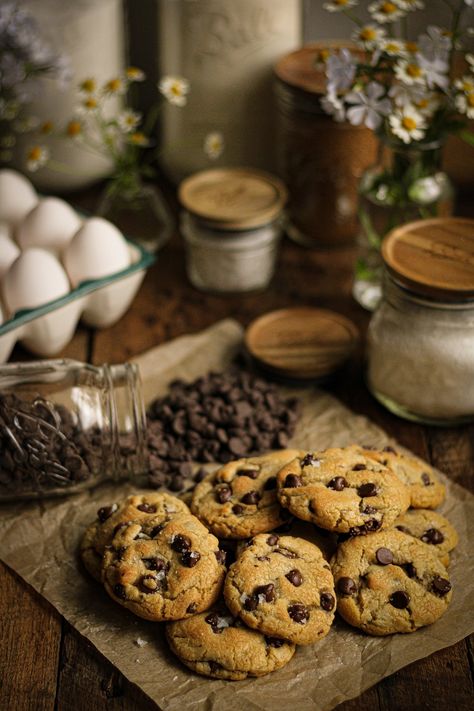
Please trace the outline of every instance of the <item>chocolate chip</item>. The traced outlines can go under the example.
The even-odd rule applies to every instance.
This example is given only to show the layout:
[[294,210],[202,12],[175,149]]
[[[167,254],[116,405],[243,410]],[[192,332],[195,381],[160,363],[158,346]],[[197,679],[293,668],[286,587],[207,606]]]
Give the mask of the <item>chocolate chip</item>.
[[232,496],[232,492],[231,488],[227,485],[221,485],[216,488],[216,498],[219,503],[223,504],[230,500],[231,496]]
[[189,604],[186,610],[187,613],[189,614],[193,614],[196,612],[197,608],[197,603],[195,602],[193,602]]
[[[168,486],[168,487],[171,491],[176,492],[182,491],[184,487],[185,483],[183,477],[178,474],[176,474],[171,480]],[[180,465],[179,467],[179,471],[180,469],[182,465]]]
[[438,595],[443,596],[447,594],[451,589],[451,583],[446,579],[439,577],[441,576],[435,576],[432,582],[432,591]]
[[303,582],[303,578],[299,570],[295,569],[294,569],[285,575],[285,576],[289,581],[291,583],[296,587],[299,587]]
[[156,538],[162,531],[165,527],[165,526],[164,522],[163,524],[158,524],[157,526],[153,527],[149,533],[150,538]]
[[197,551],[189,551],[187,550],[182,553],[181,558],[181,562],[187,567],[191,568],[195,566],[199,561],[202,555]]
[[104,523],[107,519],[111,517],[114,512],[118,509],[118,505],[117,504],[113,504],[113,505],[100,508],[97,513],[98,518],[100,522],[100,523]]
[[278,542],[280,537],[274,534],[271,534],[267,537],[266,542],[267,544],[271,546],[275,546]]
[[381,547],[376,550],[375,556],[377,561],[381,565],[388,565],[393,563],[393,553],[387,547]]
[[428,473],[424,472],[421,475],[421,479],[423,483],[425,486],[429,486],[432,483],[430,477]]
[[194,476],[194,481],[197,483],[201,482],[207,475],[207,471],[203,468],[199,468],[196,472]]
[[401,567],[409,578],[413,578],[416,577],[416,570],[414,566],[411,562],[409,562],[401,565]]
[[421,540],[426,543],[437,545],[441,544],[445,540],[444,536],[440,530],[435,528],[430,528],[421,536]]
[[288,613],[290,617],[295,623],[302,624],[306,624],[309,618],[309,611],[306,606],[300,603],[296,603],[288,607]]
[[271,476],[266,480],[263,488],[267,491],[276,489],[277,484],[277,480],[275,476]]
[[273,551],[287,558],[294,559],[294,558],[298,558],[298,555],[296,553],[285,548],[277,548]]
[[157,509],[156,510],[156,506],[146,503],[139,504],[136,508],[142,512],[149,514],[156,513]]
[[218,614],[217,612],[210,612],[205,618],[205,622],[211,626],[213,633],[218,634],[222,633],[224,630],[224,626],[221,625],[222,618]]
[[340,476],[336,477],[335,477],[328,482],[327,487],[333,489],[337,491],[342,491],[344,488],[348,486],[348,482],[347,481],[344,477]]
[[285,643],[285,640],[273,637],[265,637],[266,644],[271,647],[278,648],[282,647]]
[[245,476],[254,479],[258,478],[259,474],[259,470],[241,470],[237,472],[238,477],[239,476]]
[[237,504],[232,507],[232,512],[237,515],[239,515],[243,513],[244,509],[244,507],[239,504]]
[[407,608],[410,603],[410,597],[408,593],[404,591],[396,591],[390,595],[389,600],[390,604],[394,607],[398,609],[403,609]]
[[385,452],[395,454],[397,454],[396,450],[393,447],[389,446],[385,446],[382,451]]
[[359,526],[351,527],[349,531],[349,537],[353,537],[361,535],[366,535],[369,533],[377,531],[381,526],[381,521],[374,519],[370,519],[363,524]]
[[350,595],[354,594],[357,590],[357,586],[354,580],[349,577],[342,576],[344,577],[339,578],[337,582],[337,588],[340,593],[344,595]]
[[120,584],[115,584],[113,587],[113,591],[116,597],[117,597],[124,600],[127,599],[126,590],[124,585]]
[[191,546],[191,542],[189,538],[180,534],[176,534],[171,541],[171,547],[174,551],[179,552],[183,552],[189,550]]
[[288,488],[292,488],[301,487],[302,485],[302,481],[300,477],[296,475],[292,474],[288,474],[285,479],[284,483],[284,487]]
[[130,522],[122,522],[118,524],[117,524],[114,529],[113,532],[113,536],[114,536],[122,529],[128,526]]
[[270,584],[263,585],[256,587],[253,594],[258,598],[258,596],[263,595],[266,602],[273,602],[275,599],[275,588],[274,584],[270,583]]
[[216,662],[211,660],[212,661],[208,661],[209,666],[210,670],[211,673],[215,673],[222,669],[222,665]]
[[397,525],[396,528],[398,530],[401,532],[405,533],[410,535],[410,533],[409,529],[405,526],[401,525]]
[[362,463],[357,463],[352,467],[352,471],[361,471],[366,469],[366,465]]
[[378,492],[377,486],[373,483],[365,483],[358,487],[357,492],[360,497],[363,498],[376,496]]
[[310,466],[316,461],[312,454],[308,452],[301,461],[301,466],[303,467]]
[[151,558],[142,559],[145,565],[148,570],[160,571],[166,569],[166,562],[161,559],[157,557],[153,557]]
[[260,499],[260,495],[256,490],[255,492],[254,490],[247,493],[240,499],[242,503],[243,503],[247,505],[257,505]]
[[335,599],[332,594],[327,592],[320,593],[320,607],[326,611],[333,611],[335,604]]
[[245,600],[244,605],[245,610],[250,611],[255,611],[258,605],[258,601],[255,597],[251,596],[252,597],[249,597]]
[[215,552],[215,556],[219,564],[220,564],[224,565],[226,561],[226,552],[222,550],[219,550]]

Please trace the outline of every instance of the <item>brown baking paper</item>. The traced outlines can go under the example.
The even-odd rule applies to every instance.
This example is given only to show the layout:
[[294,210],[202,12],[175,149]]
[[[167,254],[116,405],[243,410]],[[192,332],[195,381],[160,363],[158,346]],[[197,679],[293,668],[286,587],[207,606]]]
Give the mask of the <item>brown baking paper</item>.
[[[182,666],[166,647],[163,625],[139,619],[113,602],[102,587],[84,573],[77,556],[78,545],[85,526],[94,519],[98,508],[132,492],[131,484],[109,485],[65,499],[3,506],[0,526],[1,558],[57,608],[59,612],[127,677],[153,699],[163,711],[198,710],[212,711],[293,709],[312,711],[331,709],[340,702],[357,696],[367,688],[406,665],[454,643],[474,631],[474,557],[469,555],[468,546],[474,539],[474,495],[443,477],[447,485],[447,499],[442,509],[460,533],[460,543],[453,555],[450,573],[454,590],[452,603],[444,617],[431,626],[411,634],[377,638],[365,636],[338,619],[327,637],[313,646],[298,648],[291,662],[284,668],[265,677],[237,682],[210,680],[196,675]],[[241,345],[242,331],[237,322],[226,320],[197,335],[183,337],[153,350],[139,358],[146,396],[150,399],[164,392],[169,381],[177,377],[191,379],[211,369],[224,369]],[[303,415],[291,445],[305,449],[317,449],[356,442],[381,446],[393,443],[381,429],[363,417],[355,415],[330,395],[315,389],[303,391]]]

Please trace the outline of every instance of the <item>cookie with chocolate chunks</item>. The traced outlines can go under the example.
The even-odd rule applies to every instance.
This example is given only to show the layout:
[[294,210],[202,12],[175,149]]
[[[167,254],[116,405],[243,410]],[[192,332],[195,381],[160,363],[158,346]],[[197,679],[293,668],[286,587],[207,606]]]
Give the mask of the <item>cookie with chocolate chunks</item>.
[[146,494],[132,495],[121,501],[111,503],[98,509],[97,518],[86,530],[80,546],[80,555],[86,569],[97,581],[101,583],[101,570],[103,554],[106,546],[110,544],[118,529],[132,522],[139,522],[150,518],[159,519],[161,523],[167,521],[177,514],[191,514],[188,506],[178,498],[168,493],[155,493],[151,492]]
[[106,548],[103,560],[103,582],[108,593],[117,602],[139,616],[149,620],[162,621],[181,619],[208,609],[218,598],[226,572],[225,559],[220,550],[218,540],[192,515],[182,514],[163,524],[160,518],[140,523],[133,523],[118,530],[110,546]]
[[230,568],[224,584],[224,596],[227,606],[233,615],[237,616],[248,626],[270,636],[291,641],[296,644],[307,645],[321,639],[328,633],[334,618],[336,603],[333,579],[330,568],[317,547],[303,539],[273,534],[258,534]]
[[298,450],[283,450],[262,456],[232,461],[209,476],[196,486],[191,503],[191,510],[217,536],[229,539],[238,539],[247,538],[262,532],[270,531],[283,523],[288,517],[287,512],[282,510],[276,494],[276,476],[280,469],[297,455]]
[[444,565],[448,566],[450,561],[450,552],[455,548],[458,543],[458,534],[450,522],[443,516],[437,512],[427,509],[410,509],[399,517],[395,522],[394,527],[399,530],[420,540],[431,547],[432,550],[437,554]]
[[398,516],[408,509],[410,498],[408,488],[384,465],[365,455],[357,445],[343,448],[333,448],[318,452],[300,452],[294,460],[281,469],[277,476],[277,492],[280,503],[298,518],[312,522],[324,529],[353,536],[362,535],[390,527]]
[[245,627],[238,618],[234,618],[222,602],[207,611],[184,620],[169,623],[166,628],[166,636],[170,647],[183,664],[197,673],[212,678],[235,680],[262,676],[286,665],[295,653],[295,645],[287,641],[266,636],[259,632]]
[[448,572],[436,553],[425,544],[415,538],[395,529],[391,529],[363,537],[351,538],[340,545],[331,563],[337,596],[337,610],[348,623],[371,635],[380,636],[396,633],[408,633],[434,622],[442,616],[448,607],[452,595]]

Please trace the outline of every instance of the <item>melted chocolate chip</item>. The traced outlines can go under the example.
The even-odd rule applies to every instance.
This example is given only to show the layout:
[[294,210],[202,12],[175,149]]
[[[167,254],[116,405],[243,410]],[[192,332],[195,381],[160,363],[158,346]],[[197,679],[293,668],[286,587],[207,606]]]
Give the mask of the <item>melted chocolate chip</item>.
[[159,524],[152,529],[149,534],[150,536],[150,538],[154,538],[160,534],[165,527],[165,524]]
[[148,570],[160,571],[166,569],[167,565],[163,560],[157,557],[142,559],[145,565]]
[[189,614],[193,614],[196,612],[197,608],[197,603],[195,602],[193,602],[189,604],[186,610],[187,613]]
[[118,508],[117,504],[113,504],[113,505],[100,508],[97,513],[98,518],[100,522],[100,523],[104,523],[117,509]]
[[300,603],[296,603],[288,607],[288,613],[290,617],[295,623],[302,624],[306,624],[309,618],[309,611],[306,606]]
[[355,527],[351,527],[349,531],[349,537],[353,537],[361,535],[367,535],[367,534],[378,530],[381,526],[381,522],[375,519],[370,519],[363,524]]
[[309,453],[305,455],[301,461],[301,466],[303,467],[310,466],[316,461],[312,454],[310,453]]
[[388,565],[393,563],[393,554],[391,550],[385,547],[381,547],[376,550],[375,556],[377,561],[380,565]]
[[298,555],[296,553],[285,548],[276,548],[274,552],[279,554],[287,558],[294,559],[294,558],[298,558]]
[[220,625],[222,619],[217,612],[210,612],[205,618],[205,622],[211,626],[213,633],[218,634],[222,633],[224,630],[224,626]]
[[255,597],[251,596],[245,600],[244,605],[245,610],[250,611],[255,611],[258,605],[258,601]]
[[259,475],[259,471],[257,470],[241,470],[237,472],[238,477],[239,476],[244,476],[248,477],[252,479],[257,479]]
[[270,476],[265,482],[264,486],[264,490],[273,490],[275,489],[277,485],[277,481],[275,476]]
[[232,512],[237,515],[239,515],[243,513],[244,509],[244,507],[239,504],[237,504],[232,507]]
[[284,487],[289,488],[294,488],[301,487],[302,485],[302,481],[300,477],[294,474],[288,474],[285,479],[284,483]]
[[326,611],[333,611],[335,604],[335,599],[332,594],[327,592],[320,593],[320,607]]
[[289,581],[291,583],[296,587],[299,587],[303,582],[303,578],[299,570],[298,569],[294,569],[285,575],[285,576]]
[[408,593],[404,591],[396,591],[390,595],[389,600],[390,604],[394,607],[398,609],[403,609],[407,608],[410,602],[410,597]]
[[216,498],[219,503],[223,504],[230,500],[231,496],[232,496],[232,492],[231,488],[227,485],[221,485],[216,488]]
[[413,578],[416,577],[416,570],[413,564],[414,563],[409,562],[404,564],[400,566],[404,571],[409,578]]
[[443,596],[447,594],[451,589],[451,583],[446,579],[436,576],[432,582],[432,591],[438,595]]
[[335,477],[328,482],[327,487],[333,489],[337,491],[341,491],[348,486],[348,482],[347,481],[344,477],[340,476],[336,477]]
[[226,552],[222,550],[219,550],[215,552],[215,556],[219,564],[225,565],[226,559]]
[[113,587],[113,591],[116,597],[117,597],[124,600],[127,599],[126,591],[125,587],[121,584],[115,584]]
[[437,545],[441,544],[445,540],[444,536],[440,530],[435,528],[430,528],[421,536],[421,540],[426,543]]
[[396,528],[398,530],[401,532],[408,534],[410,534],[410,532],[408,528],[402,525],[397,525]]
[[431,480],[429,474],[425,472],[424,471],[421,475],[421,479],[422,481],[425,486],[429,486],[431,484]]
[[241,499],[241,502],[247,505],[257,505],[260,499],[260,494],[256,491],[252,490],[244,495]]
[[285,644],[285,640],[273,637],[265,637],[266,644],[271,647],[278,648],[279,648]]
[[271,583],[269,584],[256,587],[253,594],[258,598],[258,596],[263,595],[266,602],[273,602],[275,599],[275,585]]
[[176,534],[173,538],[171,542],[171,547],[174,551],[182,553],[189,550],[191,546],[191,542],[189,538],[180,534]]
[[213,673],[215,673],[221,669],[222,669],[222,665],[212,660],[208,662],[210,670]]
[[266,541],[268,545],[273,546],[274,546],[278,543],[279,539],[279,538],[277,535],[273,534],[270,535],[269,535]]
[[116,525],[113,531],[113,536],[114,536],[123,528],[127,527],[129,524],[129,522],[122,522]]
[[181,556],[181,562],[187,567],[191,568],[195,566],[199,561],[202,555],[197,551],[191,551],[185,550]]
[[357,463],[352,467],[352,471],[361,471],[366,469],[366,465],[362,463]]
[[143,503],[139,505],[136,508],[142,512],[149,514],[156,513],[156,506],[147,503]]
[[377,486],[373,483],[365,483],[358,487],[357,492],[360,497],[363,498],[376,496],[378,492]]
[[354,594],[357,590],[357,586],[354,580],[349,577],[343,576],[337,582],[337,589],[341,594],[346,595],[350,595]]

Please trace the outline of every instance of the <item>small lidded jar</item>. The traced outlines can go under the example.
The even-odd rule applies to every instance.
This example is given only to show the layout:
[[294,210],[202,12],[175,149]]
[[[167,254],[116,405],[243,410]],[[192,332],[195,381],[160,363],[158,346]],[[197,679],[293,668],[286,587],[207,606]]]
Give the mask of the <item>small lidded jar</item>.
[[134,477],[146,471],[146,415],[142,394],[138,366],[133,364],[93,366],[71,360],[50,360],[28,363],[9,364],[0,367],[0,500],[24,499],[75,492],[92,487],[105,480],[119,480]]
[[371,320],[368,333],[368,386],[376,398],[391,411],[402,417],[427,424],[450,425],[474,420],[474,220],[455,218],[436,218],[409,223],[392,231],[383,241],[382,254],[385,267],[383,300]]
[[208,170],[196,173],[182,182],[179,189],[179,200],[184,209],[181,216],[181,231],[186,244],[186,261],[188,277],[195,287],[204,291],[219,292],[244,292],[266,289],[274,273],[279,244],[283,229],[283,211],[287,196],[285,187],[280,180],[269,174],[251,169],[232,168]]

